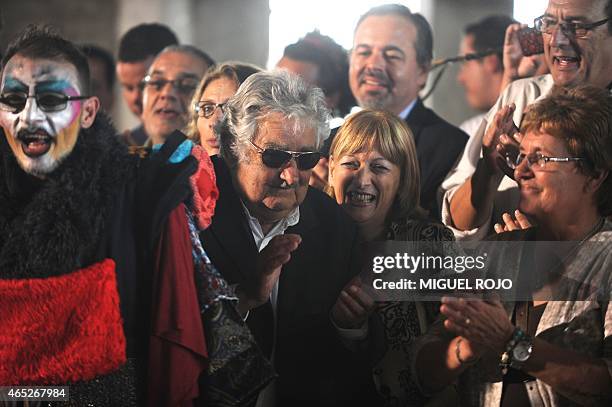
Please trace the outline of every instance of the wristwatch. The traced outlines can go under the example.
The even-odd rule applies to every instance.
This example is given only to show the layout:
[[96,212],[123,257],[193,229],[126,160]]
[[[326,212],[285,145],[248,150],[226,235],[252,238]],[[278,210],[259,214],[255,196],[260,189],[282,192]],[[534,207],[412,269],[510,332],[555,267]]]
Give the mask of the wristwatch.
[[510,360],[510,367],[517,369],[519,369],[528,361],[531,356],[533,348],[532,338],[528,336],[527,338],[518,342],[512,351],[512,354]]
[[515,369],[519,369],[530,359],[533,349],[533,341],[531,337],[522,330],[523,329],[516,327],[511,338],[506,345],[506,350],[501,357],[500,365],[504,374],[507,372],[508,367],[511,367]]

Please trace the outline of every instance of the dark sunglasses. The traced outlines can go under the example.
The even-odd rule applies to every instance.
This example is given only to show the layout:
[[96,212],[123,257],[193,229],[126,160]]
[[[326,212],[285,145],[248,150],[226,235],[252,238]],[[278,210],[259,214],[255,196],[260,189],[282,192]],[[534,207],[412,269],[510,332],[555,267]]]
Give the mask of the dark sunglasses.
[[258,152],[262,157],[262,161],[267,167],[275,169],[281,168],[292,159],[295,159],[298,169],[302,171],[312,169],[318,162],[321,156],[321,152],[301,152],[287,151],[267,148],[263,149],[256,145],[252,141],[248,141]]
[[190,94],[194,92],[197,86],[199,81],[194,78],[180,78],[172,80],[161,78],[153,78],[148,74],[141,82],[141,86],[144,90],[144,87],[149,87],[153,89],[158,92],[162,90],[167,84],[170,84],[179,92],[186,95]]
[[59,112],[67,107],[68,102],[72,101],[88,99],[90,96],[69,96],[59,93],[48,92],[38,93],[34,95],[30,95],[20,92],[11,92],[0,95],[0,110],[8,111],[15,114],[20,112],[24,109],[28,98],[35,98],[38,107],[45,112]]

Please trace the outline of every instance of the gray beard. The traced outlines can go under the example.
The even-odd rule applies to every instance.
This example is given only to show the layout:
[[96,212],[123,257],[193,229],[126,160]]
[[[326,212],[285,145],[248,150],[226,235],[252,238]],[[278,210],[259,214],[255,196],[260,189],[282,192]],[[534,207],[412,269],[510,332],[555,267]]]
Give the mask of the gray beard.
[[381,110],[386,110],[391,99],[390,94],[387,94],[383,96],[368,96],[358,101],[360,107],[368,109]]

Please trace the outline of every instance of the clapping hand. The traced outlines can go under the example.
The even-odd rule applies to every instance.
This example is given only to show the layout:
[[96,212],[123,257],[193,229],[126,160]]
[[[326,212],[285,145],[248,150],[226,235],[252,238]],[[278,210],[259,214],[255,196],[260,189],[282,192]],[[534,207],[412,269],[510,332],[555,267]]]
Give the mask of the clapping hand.
[[367,320],[369,316],[373,311],[375,307],[375,303],[371,296],[364,290],[360,277],[356,277],[349,282],[341,292],[331,312],[332,319],[337,326],[344,329],[349,329],[360,328]]

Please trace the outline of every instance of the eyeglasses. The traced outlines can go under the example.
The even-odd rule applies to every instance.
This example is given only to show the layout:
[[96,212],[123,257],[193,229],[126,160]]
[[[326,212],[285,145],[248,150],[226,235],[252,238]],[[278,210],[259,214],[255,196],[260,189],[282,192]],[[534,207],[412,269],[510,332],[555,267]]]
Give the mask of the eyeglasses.
[[570,35],[575,38],[585,38],[589,31],[608,22],[611,18],[607,18],[593,23],[565,22],[558,22],[554,19],[544,15],[534,19],[534,28],[541,33],[552,34],[555,28],[559,26],[565,35]]
[[162,90],[167,84],[170,84],[179,92],[186,95],[190,94],[194,92],[197,86],[199,81],[195,78],[180,78],[172,80],[168,80],[163,78],[155,79],[148,75],[140,82],[142,88],[146,87],[150,87],[158,92]]
[[34,98],[39,108],[45,112],[57,112],[66,108],[69,101],[83,100],[89,98],[89,96],[70,96],[59,93],[47,92],[31,95],[21,92],[10,92],[0,95],[0,108],[1,110],[10,112],[15,114],[20,112],[24,109],[27,102],[27,99]]
[[508,161],[510,168],[515,169],[522,163],[524,159],[527,159],[527,165],[530,169],[535,166],[538,168],[543,168],[549,162],[564,162],[562,163],[581,161],[585,158],[577,157],[551,157],[540,154],[542,153],[537,153],[529,154],[519,153],[514,161],[515,162]]
[[219,104],[211,103],[203,103],[199,102],[194,105],[194,110],[198,115],[199,117],[208,118],[212,117],[216,109],[218,108],[222,110],[226,103],[217,103]]
[[262,155],[262,161],[267,167],[275,169],[281,168],[292,159],[295,159],[297,166],[300,171],[310,170],[317,164],[321,156],[321,152],[300,152],[288,151],[266,148],[268,149],[263,149],[256,145],[251,141],[248,142]]

